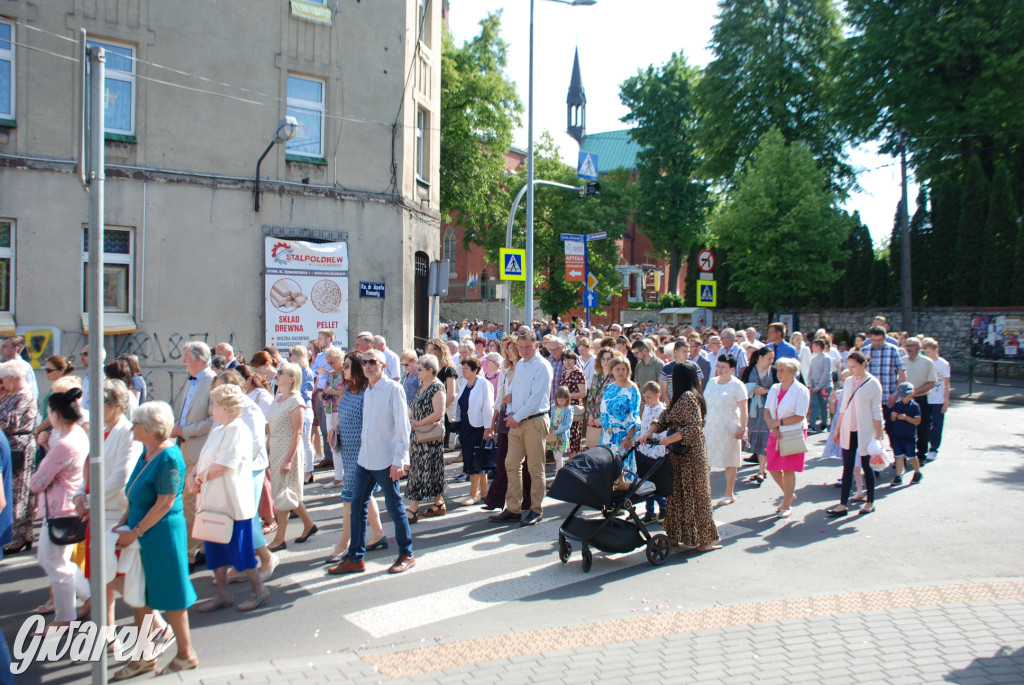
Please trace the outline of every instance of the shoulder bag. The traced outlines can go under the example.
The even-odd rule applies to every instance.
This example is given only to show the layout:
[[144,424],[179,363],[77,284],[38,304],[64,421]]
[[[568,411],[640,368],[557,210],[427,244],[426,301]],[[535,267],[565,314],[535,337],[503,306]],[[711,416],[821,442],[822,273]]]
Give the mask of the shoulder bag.
[[209,511],[196,511],[193,526],[192,535],[194,539],[212,543],[225,544],[231,541],[233,533],[234,521],[232,517],[224,513]]
[[577,405],[572,405],[573,418],[572,421],[574,423],[581,423],[585,421],[586,415],[586,411],[585,407],[581,404]]
[[802,429],[797,429],[793,430],[785,431],[780,432],[780,438],[777,442],[777,446],[779,450],[780,456],[788,456],[807,452],[807,446]]
[[46,512],[46,519],[49,538],[54,545],[70,545],[85,541],[88,522],[76,515],[51,517],[48,512],[48,497],[44,491],[44,505]]
[[414,435],[417,442],[421,444],[433,442],[442,439],[445,433],[443,424],[440,422],[435,422],[430,424],[414,427]]

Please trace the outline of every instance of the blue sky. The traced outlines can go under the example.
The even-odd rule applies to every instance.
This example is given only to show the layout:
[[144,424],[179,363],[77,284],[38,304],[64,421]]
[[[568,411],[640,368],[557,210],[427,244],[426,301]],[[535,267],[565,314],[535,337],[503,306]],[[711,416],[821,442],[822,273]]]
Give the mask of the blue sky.
[[[639,70],[666,62],[673,52],[682,52],[690,63],[702,67],[713,58],[708,48],[717,9],[716,0],[598,0],[597,5],[574,7],[545,0],[535,0],[534,97],[535,137],[545,130],[552,132],[567,162],[576,165],[577,143],[564,133],[566,121],[565,100],[575,48],[579,48],[583,82],[587,98],[587,131],[596,132],[627,128],[620,119],[628,112],[619,99],[619,85]],[[450,26],[457,44],[476,36],[480,20],[492,11],[503,10],[502,33],[509,46],[508,74],[517,85],[525,109],[527,93],[529,48],[529,2],[525,0],[450,0]],[[876,154],[872,145],[850,151],[850,161],[858,172],[859,191],[853,194],[844,208],[859,211],[876,244],[889,236],[899,195],[899,160]],[[526,147],[526,116],[516,138],[516,146]],[[914,207],[916,192],[911,185],[910,207]]]

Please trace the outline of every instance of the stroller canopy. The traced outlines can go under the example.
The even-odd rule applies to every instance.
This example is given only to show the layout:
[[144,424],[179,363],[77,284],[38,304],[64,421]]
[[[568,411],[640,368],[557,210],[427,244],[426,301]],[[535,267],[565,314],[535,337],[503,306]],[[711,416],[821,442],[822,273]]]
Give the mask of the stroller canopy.
[[604,446],[597,446],[586,450],[567,462],[558,473],[548,493],[549,497],[566,502],[598,508],[609,506],[612,500],[614,484],[622,473],[622,464],[610,449]]

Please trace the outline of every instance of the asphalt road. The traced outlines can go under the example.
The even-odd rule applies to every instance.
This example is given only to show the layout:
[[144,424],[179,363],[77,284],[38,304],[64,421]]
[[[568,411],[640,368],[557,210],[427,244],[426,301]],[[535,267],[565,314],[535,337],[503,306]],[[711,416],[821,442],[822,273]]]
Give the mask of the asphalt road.
[[[770,479],[760,489],[739,485],[736,503],[715,511],[726,547],[705,555],[674,553],[665,567],[651,567],[641,550],[625,555],[595,554],[592,572],[583,574],[578,546],[567,566],[557,560],[558,527],[570,505],[547,501],[543,524],[523,529],[489,523],[479,507],[450,506],[447,517],[423,520],[413,527],[418,567],[396,577],[385,572],[397,554],[395,547],[368,555],[368,572],[358,577],[329,578],[321,561],[336,541],[340,527],[337,497],[317,487],[308,490],[312,514],[321,531],[303,546],[290,542],[301,532],[298,520],[291,523],[288,549],[271,585],[270,603],[250,615],[231,610],[190,615],[194,641],[204,668],[328,654],[355,649],[397,649],[560,626],[586,631],[588,623],[655,612],[917,585],[1019,578],[1024,560],[1024,528],[1018,522],[1024,499],[1024,406],[967,402],[956,402],[947,417],[945,441],[938,460],[925,467],[923,483],[892,489],[888,472],[878,493],[875,514],[828,520],[822,511],[838,500],[839,461],[820,458],[823,436],[815,438],[806,471],[798,477],[797,501],[791,518],[779,521],[773,515],[779,493]],[[31,610],[46,599],[46,579],[33,557],[15,556],[0,562],[0,625],[10,642]],[[86,683],[89,667],[64,663],[33,666],[17,683]],[[213,596],[208,571],[193,576],[199,597]],[[712,474],[715,501],[724,491],[722,474]],[[448,497],[461,498],[468,486],[452,485]],[[236,585],[236,599],[243,600],[246,586]]]

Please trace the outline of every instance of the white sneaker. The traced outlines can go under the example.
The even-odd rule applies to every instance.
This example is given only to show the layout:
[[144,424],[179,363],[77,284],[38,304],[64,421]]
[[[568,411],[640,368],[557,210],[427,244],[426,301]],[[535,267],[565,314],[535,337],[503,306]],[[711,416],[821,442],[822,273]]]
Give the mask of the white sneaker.
[[929,460],[935,460],[937,457],[937,451],[933,450],[929,450],[926,454],[926,458]]
[[335,489],[343,487],[343,481],[332,480],[332,481],[322,486],[324,490],[325,489]]

